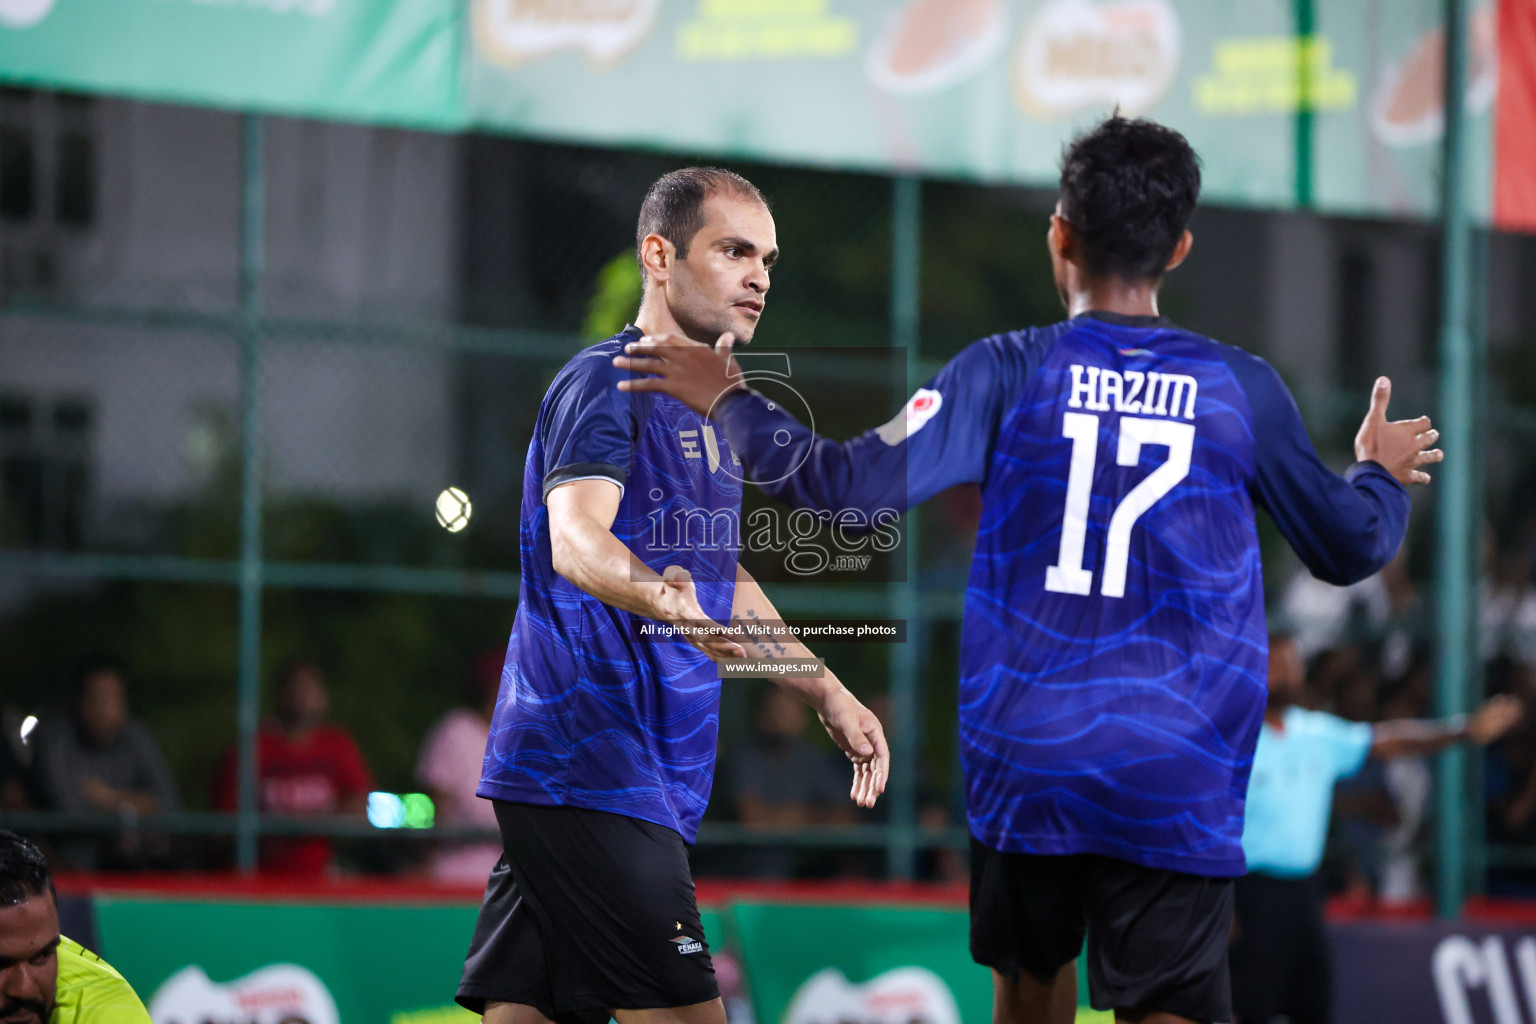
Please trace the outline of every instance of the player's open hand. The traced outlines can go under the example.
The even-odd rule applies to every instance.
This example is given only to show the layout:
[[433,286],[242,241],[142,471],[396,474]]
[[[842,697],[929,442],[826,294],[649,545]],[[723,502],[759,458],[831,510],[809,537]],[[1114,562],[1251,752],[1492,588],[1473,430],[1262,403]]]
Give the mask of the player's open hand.
[[889,773],[889,751],[881,724],[874,714],[843,686],[839,685],[817,708],[821,722],[834,741],[854,764],[854,779],[849,796],[861,807],[872,808],[885,789]]
[[1523,707],[1521,701],[1513,695],[1506,694],[1493,697],[1470,717],[1467,723],[1467,738],[1476,745],[1486,745],[1500,738],[1517,724],[1523,716]]
[[728,332],[721,335],[713,347],[675,335],[648,336],[626,345],[625,354],[614,358],[614,366],[639,374],[651,374],[618,381],[619,390],[634,392],[663,392],[678,399],[700,414],[707,416],[720,399],[729,392],[743,387],[740,368],[732,356],[735,335]]
[[724,628],[706,615],[698,601],[696,587],[688,571],[677,565],[667,566],[662,575],[663,590],[658,602],[658,618],[679,628],[684,639],[715,661],[745,657],[745,650],[728,636]]
[[1425,484],[1432,478],[1422,467],[1444,460],[1444,451],[1431,447],[1440,437],[1438,430],[1434,429],[1428,416],[1422,416],[1414,420],[1388,421],[1386,416],[1391,394],[1391,381],[1385,376],[1377,378],[1372,395],[1370,407],[1355,440],[1355,454],[1358,461],[1374,461],[1385,467],[1402,485]]

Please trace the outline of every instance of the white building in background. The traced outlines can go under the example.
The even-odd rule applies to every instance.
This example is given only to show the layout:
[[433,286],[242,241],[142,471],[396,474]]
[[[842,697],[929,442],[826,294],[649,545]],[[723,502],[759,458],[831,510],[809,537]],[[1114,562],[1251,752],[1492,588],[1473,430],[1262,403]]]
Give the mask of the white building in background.
[[[228,315],[238,307],[241,129],[237,115],[199,109],[8,90],[0,94],[0,296],[13,308],[0,312],[0,475],[13,522],[0,526],[9,545],[32,528],[16,517],[43,516],[36,541],[50,547],[100,543],[132,545],[134,510],[165,508],[194,496],[237,436],[238,352],[234,337],[194,326],[171,330],[112,316],[18,313],[16,306],[37,303],[71,309]],[[269,119],[265,125],[266,227],[263,305],[268,315],[290,321],[372,322],[392,328],[448,322],[455,302],[457,141],[449,136],[349,125]],[[443,351],[291,334],[273,337],[262,352],[261,392],[265,475],[271,497],[318,496],[341,502],[418,501],[428,510],[452,463],[451,357]]]

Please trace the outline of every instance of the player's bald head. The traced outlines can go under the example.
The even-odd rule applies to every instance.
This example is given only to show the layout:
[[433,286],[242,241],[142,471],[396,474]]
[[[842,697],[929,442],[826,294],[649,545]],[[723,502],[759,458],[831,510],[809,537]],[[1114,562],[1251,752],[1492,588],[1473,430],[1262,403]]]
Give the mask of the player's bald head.
[[704,204],[711,198],[720,195],[753,200],[767,207],[768,202],[754,184],[735,172],[716,167],[686,167],[665,174],[651,185],[642,203],[636,230],[636,254],[644,276],[645,270],[641,254],[644,240],[653,233],[671,243],[679,259],[687,259],[690,244],[705,222]]

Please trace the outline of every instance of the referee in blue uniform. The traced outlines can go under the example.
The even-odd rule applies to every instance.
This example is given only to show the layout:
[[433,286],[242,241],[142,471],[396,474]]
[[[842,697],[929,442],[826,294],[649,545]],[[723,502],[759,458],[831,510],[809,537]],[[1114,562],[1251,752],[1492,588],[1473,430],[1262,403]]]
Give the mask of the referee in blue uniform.
[[1481,746],[1498,739],[1518,722],[1522,714],[1519,699],[1506,695],[1493,698],[1473,715],[1444,723],[1409,720],[1362,724],[1297,706],[1304,682],[1303,666],[1291,636],[1271,633],[1269,644],[1269,698],[1250,777],[1242,842],[1249,873],[1237,882],[1235,893],[1236,936],[1230,955],[1234,1009],[1238,1024],[1267,1024],[1283,1013],[1292,1024],[1329,1024],[1331,1020],[1331,953],[1323,916],[1323,888],[1318,873],[1324,850],[1335,782],[1359,772],[1369,758],[1383,759],[1431,753],[1461,740]]

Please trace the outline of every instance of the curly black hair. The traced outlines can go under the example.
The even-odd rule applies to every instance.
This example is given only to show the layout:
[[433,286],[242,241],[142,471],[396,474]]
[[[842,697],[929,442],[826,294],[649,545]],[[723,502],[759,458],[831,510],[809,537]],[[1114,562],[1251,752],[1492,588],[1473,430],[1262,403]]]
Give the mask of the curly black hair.
[[1199,159],[1181,133],[1146,119],[1127,119],[1117,113],[1077,136],[1063,149],[1060,183],[1061,214],[1082,244],[1084,263],[1091,274],[1119,277],[1128,281],[1154,280],[1161,277],[1188,223],[1200,191],[1201,177]]
[[0,829],[0,907],[14,906],[52,890],[52,878],[44,856],[35,844],[20,835]]

